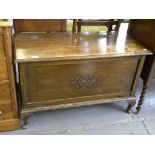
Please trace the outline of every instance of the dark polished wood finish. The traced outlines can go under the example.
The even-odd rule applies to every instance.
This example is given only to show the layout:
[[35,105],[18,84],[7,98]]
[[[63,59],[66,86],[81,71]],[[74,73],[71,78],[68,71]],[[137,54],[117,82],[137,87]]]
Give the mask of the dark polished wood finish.
[[18,117],[18,113],[16,95],[15,84],[13,66],[12,46],[12,41],[11,24],[8,22],[1,21],[0,24],[0,131],[12,130],[15,129],[19,128],[19,124],[20,124]]
[[118,33],[116,32],[94,33],[90,33],[86,32],[77,34],[67,33],[50,33],[46,34],[38,33],[27,33],[15,34],[15,61],[18,62],[30,62],[39,61],[60,60],[67,60],[88,59],[97,58],[118,57],[133,56],[138,55],[136,56],[144,55],[148,54],[148,51],[145,46],[144,46],[131,37],[124,33],[124,30],[122,30]]
[[141,77],[143,80],[143,87],[140,99],[138,105],[137,109],[137,113],[139,113],[141,109],[142,103],[143,105],[145,95],[147,91],[147,89],[150,84],[155,78],[155,20],[146,19],[138,20],[140,19],[130,20],[130,27],[129,31],[130,35],[132,35],[136,40],[140,42],[147,47],[147,48],[153,52],[153,55],[149,56],[147,56],[145,61],[141,76]]
[[15,18],[14,23],[15,32],[66,32],[67,20],[65,19],[16,19]]
[[20,79],[22,98],[22,104],[21,117],[25,123],[22,127],[27,127],[27,117],[34,112],[53,109],[71,107],[81,106],[119,101],[128,101],[129,105],[126,112],[131,112],[131,108],[135,103],[135,96],[134,96],[138,81],[145,58],[145,55],[151,54],[145,47],[129,36],[121,29],[123,31],[107,33],[84,33],[78,34],[66,33],[32,34],[15,34],[15,52],[16,56],[15,61],[19,66]]

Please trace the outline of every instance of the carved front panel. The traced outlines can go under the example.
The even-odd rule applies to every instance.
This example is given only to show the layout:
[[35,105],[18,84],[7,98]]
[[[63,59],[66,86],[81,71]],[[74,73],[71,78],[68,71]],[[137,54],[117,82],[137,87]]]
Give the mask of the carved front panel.
[[117,59],[113,58],[113,60],[109,59],[105,60],[86,60],[58,62],[37,62],[21,64],[20,67],[20,71],[22,92],[23,102],[25,106],[29,107],[38,106],[36,105],[42,106],[46,104],[50,105],[51,104],[60,104],[65,102],[68,102],[73,99],[80,101],[86,101],[90,98],[96,98],[94,99],[103,98],[108,98],[108,96],[117,97],[129,96],[131,91],[135,76],[139,59],[139,57],[131,58],[121,58]]
[[71,87],[78,89],[86,88],[90,89],[88,88],[93,88],[97,86],[97,77],[96,79],[95,75],[91,74],[81,75],[79,74],[75,76],[71,81]]

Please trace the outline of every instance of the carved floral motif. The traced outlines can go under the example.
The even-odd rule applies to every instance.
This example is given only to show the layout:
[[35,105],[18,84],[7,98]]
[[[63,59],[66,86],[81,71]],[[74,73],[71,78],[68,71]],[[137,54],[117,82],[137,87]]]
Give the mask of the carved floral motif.
[[97,83],[97,79],[96,79],[95,75],[85,74],[87,75],[79,75],[81,74],[77,75],[71,80],[71,85],[72,87],[77,89],[84,88],[92,88],[96,87]]

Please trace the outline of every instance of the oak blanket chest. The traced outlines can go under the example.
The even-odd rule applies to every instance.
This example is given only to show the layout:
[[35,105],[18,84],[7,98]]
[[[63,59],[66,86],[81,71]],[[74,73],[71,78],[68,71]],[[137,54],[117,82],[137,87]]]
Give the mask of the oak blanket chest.
[[131,112],[131,107],[136,103],[135,96],[135,92],[137,84],[145,58],[145,55],[151,54],[146,48],[125,33],[120,31],[120,32],[90,33],[81,33],[77,34],[67,33],[50,33],[46,34],[40,33],[15,33],[15,62],[18,66],[19,78],[21,90],[21,117],[24,122],[23,128],[27,128],[27,119],[30,114],[34,112],[45,110],[77,106],[106,103],[116,101],[128,101],[129,105],[126,112]]

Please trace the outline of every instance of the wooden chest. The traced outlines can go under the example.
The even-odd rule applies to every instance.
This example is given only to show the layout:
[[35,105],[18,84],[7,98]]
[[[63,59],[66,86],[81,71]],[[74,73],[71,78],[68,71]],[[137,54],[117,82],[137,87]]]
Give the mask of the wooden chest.
[[145,95],[148,87],[155,78],[155,20],[153,19],[145,19],[137,20],[139,19],[135,19],[130,21],[130,27],[129,32],[136,40],[140,42],[148,48],[152,53],[153,51],[153,55],[151,55],[147,56],[145,61],[144,66],[142,70],[141,78],[143,79],[143,87],[140,99],[138,104],[137,111],[138,112],[140,112],[142,104],[143,104]]
[[7,22],[2,22],[1,20],[0,25],[0,131],[11,130],[18,128],[19,128],[20,122],[19,124],[17,105],[16,98],[15,85],[13,68],[12,53],[12,44],[11,35],[12,37],[11,29],[11,25]]
[[60,108],[85,105],[106,103],[116,101],[122,101],[126,100],[130,102],[127,111],[130,112],[132,107],[135,103],[135,96],[134,96],[138,80],[140,75],[144,60],[146,55],[150,54],[150,52],[130,37],[120,31],[119,33],[115,32],[107,33],[83,33],[79,34],[63,33],[39,34],[15,34],[15,48],[16,58],[15,62],[18,64],[19,70],[19,76],[21,88],[22,102],[22,106],[21,115],[26,125],[27,121],[26,119],[30,113],[38,111]]
[[130,27],[130,33],[135,39],[143,44],[152,52],[153,52],[153,55],[147,56],[145,62],[145,64],[143,68],[142,74],[141,76],[144,81],[146,84],[151,82],[154,78],[155,80],[155,53],[154,55],[155,51],[155,20],[148,20],[144,19],[146,20],[131,20]]

